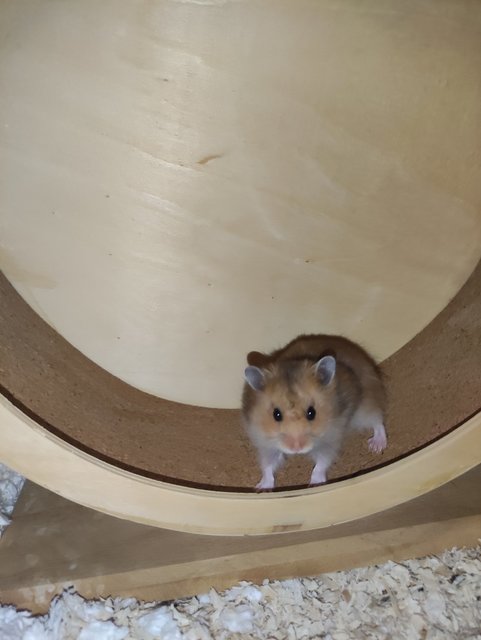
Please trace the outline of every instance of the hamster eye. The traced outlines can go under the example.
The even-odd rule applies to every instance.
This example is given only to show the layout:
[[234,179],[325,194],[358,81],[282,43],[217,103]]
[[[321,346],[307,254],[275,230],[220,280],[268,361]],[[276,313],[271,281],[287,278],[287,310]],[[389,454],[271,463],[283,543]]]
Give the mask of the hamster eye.
[[278,408],[274,408],[273,413],[274,420],[278,422],[282,421],[283,418],[282,413]]
[[316,411],[314,407],[313,406],[309,406],[306,412],[306,416],[307,420],[311,421],[315,419],[316,413]]

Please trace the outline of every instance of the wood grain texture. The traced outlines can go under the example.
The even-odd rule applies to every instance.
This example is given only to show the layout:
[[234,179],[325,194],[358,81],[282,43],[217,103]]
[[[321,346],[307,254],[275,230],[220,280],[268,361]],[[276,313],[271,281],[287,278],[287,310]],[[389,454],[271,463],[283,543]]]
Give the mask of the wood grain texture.
[[[238,411],[209,409],[170,402],[138,391],[101,369],[72,347],[35,314],[4,279],[0,278],[0,381],[7,399],[44,428],[77,448],[110,464],[140,475],[181,485],[227,490],[252,490],[259,474],[255,454],[243,432]],[[481,262],[465,286],[436,319],[402,349],[381,365],[388,387],[388,420],[389,447],[381,457],[368,452],[365,435],[354,436],[346,445],[339,460],[330,473],[330,479],[345,478],[397,459],[432,442],[475,414],[480,408],[481,349]],[[278,486],[282,489],[304,486],[309,481],[310,465],[303,456],[291,460],[279,477]],[[0,442],[0,457],[14,468],[19,462],[4,437]],[[25,473],[34,473],[39,465],[32,464]],[[43,484],[46,479],[30,475],[31,479]]]
[[316,529],[364,517],[410,500],[438,487],[479,464],[481,449],[481,412],[459,428],[419,451],[377,470],[349,479],[315,488],[259,494],[224,492],[185,487],[147,478],[121,469],[83,452],[42,428],[0,397],[0,419],[2,426],[2,449],[9,455],[4,459],[14,468],[46,487],[76,502],[122,518],[160,527],[203,534],[226,535],[252,535]]
[[0,74],[4,90],[0,110],[0,266],[31,306],[86,356],[128,383],[168,399],[207,407],[237,407],[245,355],[251,349],[272,350],[303,332],[346,333],[384,360],[426,326],[459,289],[477,263],[481,241],[481,76],[481,5],[470,0],[421,3],[414,0],[345,0],[253,2],[132,1],[120,7],[115,0],[101,2],[6,0],[0,8]]
[[[0,263],[9,279],[0,278],[0,459],[35,481],[78,502],[126,518],[175,529],[222,534],[265,533],[315,528],[361,517],[411,499],[475,466],[480,461],[481,265],[475,266],[481,245],[481,40],[481,5],[468,0],[427,3],[367,0],[251,2],[151,2],[59,3],[8,0],[0,5],[0,75],[7,88],[0,107]],[[331,473],[332,485],[303,492],[310,470],[304,460],[293,459],[279,476],[279,492],[267,497],[250,494],[259,474],[253,451],[242,432],[237,411],[245,353],[251,349],[268,350],[304,331],[346,333],[380,356],[388,388],[388,450],[379,459],[370,454],[361,435],[351,440]]]
[[26,485],[14,514],[14,521],[0,542],[0,601],[42,612],[47,609],[52,596],[71,584],[85,597],[112,596],[135,597],[148,600],[177,598],[204,592],[213,587],[220,589],[229,587],[239,580],[261,580],[310,575],[392,560],[401,561],[407,558],[438,552],[450,547],[476,544],[481,524],[481,466],[437,490],[401,506],[356,522],[318,531],[273,536],[225,538],[176,533],[118,520],[67,501],[30,483]]

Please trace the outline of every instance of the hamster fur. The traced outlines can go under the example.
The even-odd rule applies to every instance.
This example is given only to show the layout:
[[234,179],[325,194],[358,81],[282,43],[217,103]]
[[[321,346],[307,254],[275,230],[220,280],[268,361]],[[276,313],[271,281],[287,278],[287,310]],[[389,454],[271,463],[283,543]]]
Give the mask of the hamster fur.
[[282,348],[266,355],[259,352],[250,352],[247,357],[248,366],[245,370],[245,381],[242,399],[242,415],[248,434],[258,451],[262,477],[256,488],[260,490],[274,489],[276,472],[286,455],[307,454],[315,461],[309,484],[325,483],[327,471],[339,453],[343,438],[349,429],[372,430],[372,435],[368,441],[371,451],[380,452],[386,447],[387,439],[384,424],[385,392],[379,369],[370,355],[359,345],[341,336],[321,335],[301,335]]

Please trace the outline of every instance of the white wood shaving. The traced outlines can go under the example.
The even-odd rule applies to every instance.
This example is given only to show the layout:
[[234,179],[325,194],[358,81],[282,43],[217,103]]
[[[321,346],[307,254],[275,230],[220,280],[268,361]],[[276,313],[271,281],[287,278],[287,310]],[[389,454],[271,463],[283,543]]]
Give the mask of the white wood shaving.
[[[47,615],[37,616],[8,605],[0,605],[0,640],[296,640],[481,640],[481,545],[471,549],[453,549],[439,556],[430,556],[401,563],[389,562],[383,565],[292,580],[268,582],[259,585],[243,582],[221,594],[212,588],[208,593],[170,603],[140,602],[133,598],[113,598],[86,600],[69,588],[53,599]],[[10,515],[24,480],[0,465],[0,513]]]
[[258,585],[243,582],[221,594],[211,588],[210,593],[169,603],[141,602],[134,599],[111,598],[87,601],[70,588],[54,599],[47,614],[39,617],[6,605],[0,607],[0,640],[312,640],[316,639],[335,640],[481,640],[481,546],[464,550],[454,549],[443,554],[399,563],[389,562],[383,565],[295,580],[268,582]]
[[24,478],[10,469],[6,466],[0,463],[0,536],[10,522],[10,516],[12,513],[15,505],[24,483]]

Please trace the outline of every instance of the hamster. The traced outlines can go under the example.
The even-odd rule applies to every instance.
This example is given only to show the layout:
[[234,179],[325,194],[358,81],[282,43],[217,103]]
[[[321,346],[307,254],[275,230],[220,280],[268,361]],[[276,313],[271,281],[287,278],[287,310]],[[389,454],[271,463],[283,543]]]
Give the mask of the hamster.
[[249,436],[258,451],[262,477],[255,489],[270,490],[275,487],[275,473],[287,455],[307,454],[315,461],[309,485],[317,485],[325,482],[328,469],[339,454],[343,438],[349,429],[373,431],[368,443],[370,450],[381,453],[388,443],[384,425],[385,391],[380,372],[373,358],[359,345],[341,336],[327,335],[301,335],[282,348],[266,355],[259,352],[250,352],[247,357],[248,365],[244,372],[245,380],[242,398],[242,417]]

